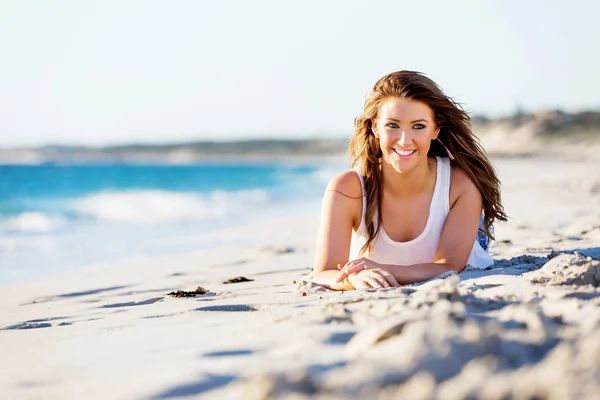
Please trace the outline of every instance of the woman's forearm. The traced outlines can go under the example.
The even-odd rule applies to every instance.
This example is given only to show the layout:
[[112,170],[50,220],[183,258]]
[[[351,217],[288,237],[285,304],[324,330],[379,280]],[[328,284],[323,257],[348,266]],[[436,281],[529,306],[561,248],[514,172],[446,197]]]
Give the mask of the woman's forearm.
[[393,274],[399,284],[410,284],[428,280],[445,272],[452,270],[459,272],[465,268],[457,269],[452,267],[451,265],[442,263],[426,263],[422,264],[416,264],[407,266],[395,265],[386,265],[386,269]]
[[329,289],[336,290],[353,290],[354,286],[346,279],[340,282],[335,281],[340,271],[336,270],[326,270],[319,272],[314,272],[312,282],[316,283]]

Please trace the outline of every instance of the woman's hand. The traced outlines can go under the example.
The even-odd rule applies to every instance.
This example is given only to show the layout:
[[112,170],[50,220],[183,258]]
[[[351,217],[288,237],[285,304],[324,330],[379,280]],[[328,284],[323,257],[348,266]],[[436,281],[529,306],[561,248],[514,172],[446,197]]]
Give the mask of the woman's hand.
[[350,274],[347,278],[348,282],[353,285],[355,289],[383,288],[396,287],[400,286],[392,274],[382,269],[364,269]]
[[370,270],[377,269],[385,271],[391,275],[391,274],[383,265],[361,256],[361,258],[347,262],[345,265],[338,264],[338,268],[340,271],[337,277],[337,283],[342,281],[351,274],[358,272],[362,270]]

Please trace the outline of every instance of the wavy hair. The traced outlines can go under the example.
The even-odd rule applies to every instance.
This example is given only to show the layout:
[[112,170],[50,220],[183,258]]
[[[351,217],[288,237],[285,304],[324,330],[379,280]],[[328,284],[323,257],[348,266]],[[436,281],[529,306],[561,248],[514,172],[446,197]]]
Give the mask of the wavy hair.
[[366,100],[362,114],[355,119],[355,131],[349,143],[349,150],[353,168],[357,163],[365,180],[366,204],[365,222],[367,230],[367,241],[360,250],[361,254],[370,251],[381,227],[380,223],[375,227],[374,218],[377,212],[378,220],[383,221],[381,212],[383,178],[380,166],[382,155],[378,140],[373,133],[373,125],[384,102],[393,97],[417,101],[427,104],[433,111],[435,123],[440,128],[438,140],[433,140],[427,156],[451,157],[452,163],[464,169],[482,194],[484,216],[483,231],[493,239],[492,226],[494,221],[506,221],[507,217],[501,204],[500,182],[495,171],[479,141],[472,132],[469,115],[464,110],[461,105],[445,94],[436,83],[421,73],[412,71],[398,71],[385,76],[376,83]]

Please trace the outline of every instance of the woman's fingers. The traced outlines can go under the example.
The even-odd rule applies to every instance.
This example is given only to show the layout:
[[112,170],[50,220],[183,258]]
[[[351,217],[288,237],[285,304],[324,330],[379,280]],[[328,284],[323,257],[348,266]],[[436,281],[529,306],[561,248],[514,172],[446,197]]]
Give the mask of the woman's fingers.
[[339,270],[342,270],[348,263],[344,264],[338,264],[337,267]]
[[386,280],[377,274],[370,271],[369,272],[365,272],[366,276],[366,278],[365,278],[371,287],[376,288],[383,288],[385,287],[384,282],[387,283]]
[[392,274],[387,271],[383,270],[373,269],[375,270],[365,270],[357,274],[353,281],[357,282],[358,286],[355,285],[356,288],[383,288],[398,287],[400,286]]
[[386,279],[381,275],[375,272],[372,275],[373,279],[376,280],[379,284],[381,288],[386,288],[390,287],[390,286]]
[[[339,282],[347,278],[348,278],[355,288],[359,289],[370,288],[382,288],[399,287],[401,286],[389,271],[379,268],[370,269],[373,267],[363,259],[357,259],[343,265],[336,279]],[[341,264],[337,266],[340,268]]]
[[375,288],[383,288],[382,284],[375,279],[374,277],[370,276],[369,276],[365,278],[365,282],[369,284],[370,287]]
[[350,261],[341,267],[339,263],[337,268],[341,270],[336,279],[338,283],[341,282],[349,275],[353,273],[358,272],[365,269],[369,269],[368,259],[362,257],[355,260]]
[[367,270],[369,271],[365,271],[365,272],[370,279],[369,282],[375,281],[378,285],[372,287],[383,288],[389,288],[390,284],[381,272],[385,272],[384,271],[376,270]]
[[337,277],[337,282],[339,282],[343,281],[346,277],[352,273],[357,272],[363,269],[364,269],[363,264],[361,263],[350,263],[345,265],[339,273]]
[[338,264],[338,269],[342,270],[346,267],[348,268],[353,266],[357,264],[361,264],[363,263],[365,259],[361,257],[361,258],[354,260],[352,260],[344,264]]
[[390,272],[383,270],[379,273],[386,279],[390,286],[395,287],[400,287],[400,285],[395,278]]

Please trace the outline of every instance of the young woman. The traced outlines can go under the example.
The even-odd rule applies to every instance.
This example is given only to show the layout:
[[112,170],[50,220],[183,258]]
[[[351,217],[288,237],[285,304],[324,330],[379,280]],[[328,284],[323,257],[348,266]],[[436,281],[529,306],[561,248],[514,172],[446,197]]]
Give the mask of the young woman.
[[462,271],[468,263],[475,268],[484,268],[494,263],[486,251],[489,236],[493,238],[492,225],[495,220],[506,221],[500,195],[500,184],[493,167],[471,131],[469,115],[431,80],[418,72],[400,71],[389,74],[378,81],[366,101],[363,112],[355,121],[355,132],[349,145],[353,169],[342,173],[330,182],[324,195],[313,281],[331,289],[342,290],[392,287],[426,280],[450,270]]

